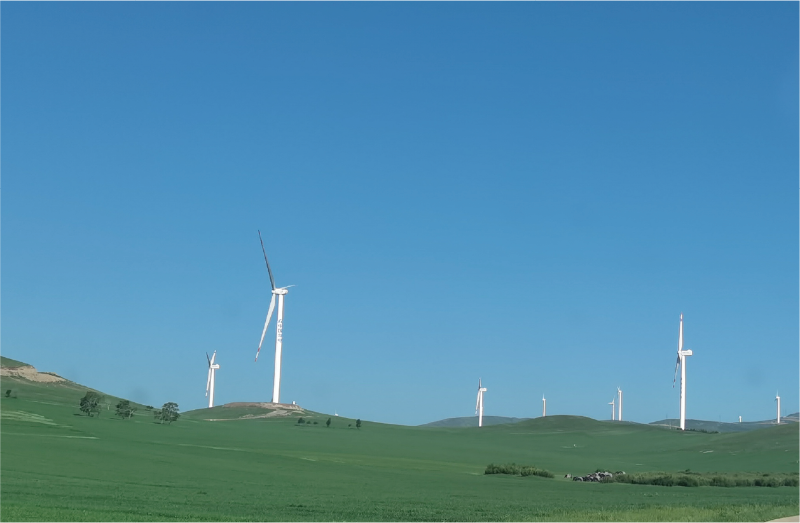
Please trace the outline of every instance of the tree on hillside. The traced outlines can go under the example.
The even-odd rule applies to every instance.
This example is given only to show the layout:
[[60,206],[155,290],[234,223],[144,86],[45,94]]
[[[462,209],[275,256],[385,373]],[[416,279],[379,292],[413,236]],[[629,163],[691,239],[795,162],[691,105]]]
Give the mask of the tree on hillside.
[[328,428],[331,424],[331,418],[328,418],[327,422],[326,420],[326,425]]
[[356,424],[356,428],[359,429],[360,429],[362,423],[360,419],[357,419]]
[[133,414],[137,409],[131,405],[129,400],[121,400],[116,406],[116,415],[124,419],[132,417]]
[[99,416],[100,411],[100,403],[103,397],[97,393],[93,391],[87,391],[84,397],[80,401],[80,410],[85,413],[91,418],[95,412]]
[[160,411],[153,411],[158,413],[158,418],[162,423],[162,425],[165,420],[169,425],[172,422],[177,420],[180,416],[179,411],[178,404],[173,402],[168,402],[163,405]]

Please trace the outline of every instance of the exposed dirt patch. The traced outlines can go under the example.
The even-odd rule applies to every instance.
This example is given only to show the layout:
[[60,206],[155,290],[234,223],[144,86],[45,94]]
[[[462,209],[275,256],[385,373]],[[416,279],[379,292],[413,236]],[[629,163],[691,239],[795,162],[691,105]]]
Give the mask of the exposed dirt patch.
[[269,409],[278,409],[286,411],[304,411],[299,405],[291,404],[286,404],[267,402],[235,402],[222,405],[223,408],[251,407]]
[[213,419],[206,419],[206,421],[230,421],[252,419],[257,419],[289,416],[293,413],[305,411],[300,406],[293,404],[284,404],[268,402],[235,402],[222,405],[223,408],[239,408],[244,407],[270,409],[270,412],[263,414],[246,414],[237,418]]
[[53,373],[39,372],[32,366],[23,366],[21,367],[0,367],[0,376],[19,377],[30,381],[47,383],[64,382],[67,380]]

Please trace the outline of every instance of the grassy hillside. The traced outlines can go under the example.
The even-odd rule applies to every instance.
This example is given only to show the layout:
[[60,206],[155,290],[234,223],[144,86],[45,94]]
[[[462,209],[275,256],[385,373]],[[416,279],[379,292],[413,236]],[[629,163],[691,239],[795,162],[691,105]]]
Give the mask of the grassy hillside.
[[[775,420],[768,420],[737,423],[718,422],[686,419],[686,429],[693,430],[701,430],[723,432],[744,432],[766,428],[775,425]],[[652,425],[657,425],[665,427],[675,428],[679,426],[679,419],[665,419],[649,423]],[[798,421],[797,414],[791,414],[782,418],[782,422],[790,423]]]
[[[764,521],[798,513],[798,489],[790,487],[692,488],[621,484],[582,484],[564,479],[564,473],[585,474],[598,468],[636,472],[659,471],[705,471],[796,472],[798,468],[798,425],[788,425],[740,434],[712,434],[672,431],[653,426],[557,416],[478,428],[417,428],[365,422],[356,430],[353,420],[332,416],[332,427],[325,427],[326,414],[304,413],[320,423],[297,425],[297,416],[212,422],[224,408],[195,410],[169,426],[156,423],[146,412],[124,421],[104,412],[99,418],[82,416],[74,406],[76,391],[67,386],[55,387],[34,384],[16,399],[0,398],[1,506],[3,520],[160,521],[256,520],[265,521],[332,520],[379,521],[516,521],[539,520],[574,521],[626,520],[631,521]],[[487,464],[510,462],[532,465],[554,472],[556,479],[483,474]]]
[[[478,427],[478,420],[477,416],[470,416],[468,417],[462,417],[450,418],[419,425],[421,427],[451,427],[455,428],[460,427]],[[501,416],[483,416],[483,426],[516,423],[530,418],[503,417]]]
[[0,356],[0,367],[7,367],[11,368],[25,366],[29,364],[27,364],[17,360],[13,360],[13,359]]

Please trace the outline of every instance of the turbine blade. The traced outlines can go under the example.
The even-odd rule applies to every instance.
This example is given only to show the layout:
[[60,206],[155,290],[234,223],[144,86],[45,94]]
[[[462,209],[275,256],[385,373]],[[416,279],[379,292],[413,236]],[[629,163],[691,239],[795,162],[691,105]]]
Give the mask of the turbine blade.
[[479,390],[476,403],[476,414],[478,414],[479,404],[480,404],[481,394]]
[[678,356],[676,363],[674,376],[673,383],[673,388],[674,388],[676,381],[677,375],[677,371],[680,364],[680,356]]
[[257,361],[260,351],[261,346],[262,346],[269,323],[274,310],[275,302],[275,294],[273,294],[272,297],[269,308],[261,338],[258,348],[257,354],[255,360]]
[[206,396],[208,396],[208,393],[210,388],[212,371],[209,367],[208,375],[206,391]]
[[209,357],[207,351],[206,354],[208,362],[209,368],[211,365],[211,361]]
[[210,365],[213,365],[215,361],[216,353],[216,351],[213,352],[215,353],[213,353],[210,361]]
[[262,238],[259,230],[258,232],[260,240],[265,261],[268,271],[271,284],[272,290],[276,290],[274,279],[268,262],[267,257],[263,243],[263,239]]

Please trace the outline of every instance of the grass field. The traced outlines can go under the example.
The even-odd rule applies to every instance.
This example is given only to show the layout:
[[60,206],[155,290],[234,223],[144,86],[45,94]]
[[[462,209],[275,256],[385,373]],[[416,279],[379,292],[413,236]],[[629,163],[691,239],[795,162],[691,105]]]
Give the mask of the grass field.
[[[190,413],[171,425],[155,424],[146,411],[129,420],[114,419],[113,410],[101,412],[100,418],[81,415],[76,405],[83,392],[76,384],[35,384],[4,377],[0,388],[19,390],[18,397],[0,399],[2,449],[0,515],[3,521],[145,521],[288,520],[449,521],[762,521],[799,514],[797,487],[666,487],[650,485],[579,483],[562,478],[567,473],[584,475],[599,468],[637,472],[664,471],[789,473],[798,471],[798,424],[793,424],[744,433],[726,434],[683,433],[645,425],[596,421],[581,417],[556,416],[508,425],[456,429],[405,427],[364,422],[358,431],[353,420],[334,416],[331,428],[324,426],[327,415],[311,413],[296,414],[292,417],[210,422],[204,418],[223,419],[218,409]],[[553,471],[555,478],[484,475],[487,464],[515,462]],[[299,416],[318,421],[318,425],[296,425]]]

